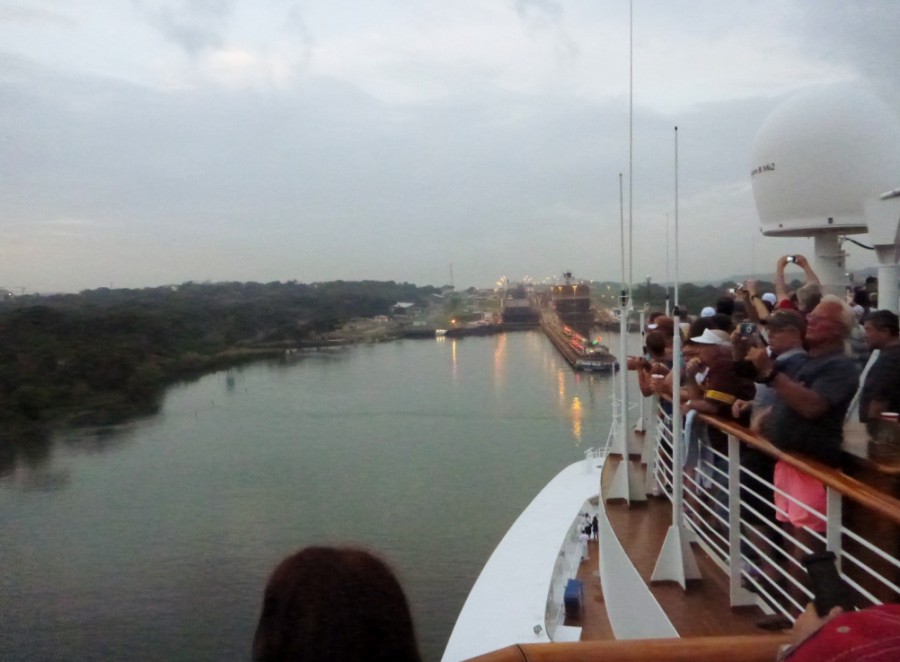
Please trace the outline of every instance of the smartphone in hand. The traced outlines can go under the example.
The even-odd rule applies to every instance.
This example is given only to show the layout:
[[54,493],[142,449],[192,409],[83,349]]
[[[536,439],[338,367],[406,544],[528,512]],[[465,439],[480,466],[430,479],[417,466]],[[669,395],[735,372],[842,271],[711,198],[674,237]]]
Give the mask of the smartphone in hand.
[[802,561],[807,571],[814,598],[813,603],[817,613],[820,617],[824,617],[836,606],[840,606],[846,611],[851,611],[855,608],[849,586],[841,579],[836,566],[834,553],[829,551],[805,556]]

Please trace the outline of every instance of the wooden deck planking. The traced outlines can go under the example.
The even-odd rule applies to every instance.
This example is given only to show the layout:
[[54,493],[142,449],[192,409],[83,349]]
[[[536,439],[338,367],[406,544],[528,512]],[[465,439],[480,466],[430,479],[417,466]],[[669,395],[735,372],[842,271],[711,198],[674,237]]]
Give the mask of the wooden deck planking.
[[[671,506],[667,498],[649,497],[646,502],[638,502],[631,506],[623,501],[606,503],[607,514],[617,536],[632,562],[668,616],[673,625],[682,637],[750,634],[762,634],[766,632],[755,625],[764,615],[757,607],[730,608],[727,577],[697,545],[692,545],[703,579],[689,581],[687,591],[674,582],[649,583],[664,539],[671,522]],[[618,461],[612,458],[604,469],[603,484],[607,484]],[[634,462],[634,466],[643,476],[643,470]]]

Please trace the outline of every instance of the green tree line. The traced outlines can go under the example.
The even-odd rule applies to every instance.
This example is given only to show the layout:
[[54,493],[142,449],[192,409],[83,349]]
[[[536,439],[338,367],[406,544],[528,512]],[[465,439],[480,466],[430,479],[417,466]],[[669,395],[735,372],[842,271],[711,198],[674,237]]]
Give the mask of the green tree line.
[[439,289],[403,283],[370,281],[351,282],[335,281],[322,283],[186,283],[180,286],[137,289],[98,289],[70,295],[16,297],[0,303],[0,423],[7,425],[65,418],[103,421],[154,409],[164,386],[181,379],[225,366],[240,359],[242,349],[301,344],[351,318],[386,314],[396,301],[422,302]]
[[[723,281],[719,285],[683,283],[679,286],[678,297],[682,315],[697,316],[705,306],[715,306],[718,300],[729,295],[729,291],[738,285],[733,281]],[[672,287],[667,290],[665,286],[654,283],[636,283],[632,288],[633,305],[637,311],[647,303],[650,311],[665,311],[666,296],[669,296],[670,308],[674,306],[675,293]],[[615,307],[621,287],[620,283],[603,282],[591,284],[592,299],[598,305],[605,307]],[[759,281],[757,286],[760,293],[767,292],[774,292],[774,284],[766,281]],[[795,289],[803,283],[795,280],[789,284],[789,289]]]

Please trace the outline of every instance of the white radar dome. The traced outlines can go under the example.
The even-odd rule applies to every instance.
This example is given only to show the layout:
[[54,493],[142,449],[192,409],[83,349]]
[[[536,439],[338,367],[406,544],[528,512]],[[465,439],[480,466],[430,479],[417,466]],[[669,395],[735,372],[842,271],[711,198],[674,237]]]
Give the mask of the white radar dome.
[[756,205],[763,233],[770,236],[811,236],[823,231],[838,231],[843,234],[867,232],[867,225],[864,210],[866,203],[897,186],[900,179],[900,120],[882,101],[864,88],[854,85],[837,85],[807,89],[788,99],[772,112],[759,131],[752,152],[751,178]]

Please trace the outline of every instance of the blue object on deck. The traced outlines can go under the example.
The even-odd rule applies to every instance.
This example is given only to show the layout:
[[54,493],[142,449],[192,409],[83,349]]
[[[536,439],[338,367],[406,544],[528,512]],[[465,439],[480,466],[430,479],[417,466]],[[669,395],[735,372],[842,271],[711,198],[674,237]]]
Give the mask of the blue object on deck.
[[582,614],[583,606],[583,585],[582,581],[573,578],[568,580],[564,595],[564,601],[566,617],[571,618],[580,619]]

